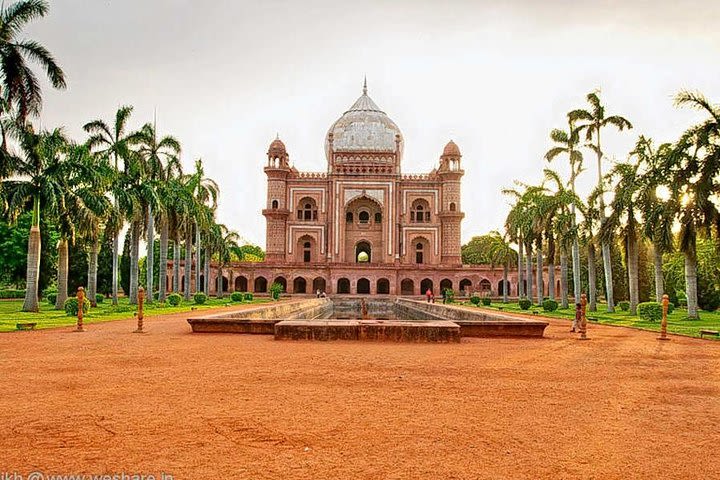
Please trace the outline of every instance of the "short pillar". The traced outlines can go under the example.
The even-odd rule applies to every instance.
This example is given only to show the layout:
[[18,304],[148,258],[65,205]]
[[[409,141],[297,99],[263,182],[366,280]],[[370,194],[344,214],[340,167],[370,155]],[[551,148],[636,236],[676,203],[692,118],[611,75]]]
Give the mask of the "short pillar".
[[144,315],[143,310],[145,294],[143,287],[139,287],[138,292],[138,301],[137,324],[137,328],[133,333],[144,333],[143,327],[143,323]]
[[580,331],[580,335],[579,340],[588,340],[587,333],[587,318],[586,313],[587,301],[587,297],[585,293],[582,293],[580,302],[581,306],[581,314]]
[[667,318],[669,306],[669,296],[666,294],[664,294],[662,300],[662,320],[661,324],[660,337],[658,337],[658,340],[664,340],[662,341],[671,340],[667,336]]
[[85,292],[82,286],[78,288],[77,297],[78,306],[77,321],[77,325],[76,332],[83,332],[85,331],[83,323],[83,318],[84,314],[83,309],[85,297]]

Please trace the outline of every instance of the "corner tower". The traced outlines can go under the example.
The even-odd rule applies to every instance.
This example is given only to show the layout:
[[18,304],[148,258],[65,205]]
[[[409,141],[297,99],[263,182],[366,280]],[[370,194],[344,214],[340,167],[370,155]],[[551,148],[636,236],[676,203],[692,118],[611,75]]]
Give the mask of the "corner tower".
[[266,219],[266,257],[268,261],[283,261],[285,257],[286,226],[290,211],[287,204],[287,179],[291,171],[288,154],[284,143],[277,137],[270,145],[267,154],[268,160],[264,170],[267,176],[268,185],[267,192],[267,206],[262,212]]
[[461,179],[465,172],[461,168],[461,154],[458,146],[451,140],[445,147],[440,158],[440,164],[437,173],[441,180],[442,199],[439,217],[441,221],[442,240],[441,249],[442,263],[447,264],[458,265],[462,264],[461,255],[461,224],[464,214],[461,209]]

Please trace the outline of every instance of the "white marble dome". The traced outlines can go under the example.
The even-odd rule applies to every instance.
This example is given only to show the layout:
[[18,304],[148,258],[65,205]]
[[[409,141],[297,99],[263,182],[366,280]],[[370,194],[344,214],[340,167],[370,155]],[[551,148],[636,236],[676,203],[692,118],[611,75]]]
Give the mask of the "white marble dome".
[[330,161],[329,136],[333,133],[333,151],[338,152],[376,152],[380,153],[395,152],[396,148],[396,135],[400,135],[400,147],[402,151],[402,136],[398,127],[375,103],[367,94],[367,87],[363,86],[363,93],[357,100],[330,128],[326,137],[326,151]]

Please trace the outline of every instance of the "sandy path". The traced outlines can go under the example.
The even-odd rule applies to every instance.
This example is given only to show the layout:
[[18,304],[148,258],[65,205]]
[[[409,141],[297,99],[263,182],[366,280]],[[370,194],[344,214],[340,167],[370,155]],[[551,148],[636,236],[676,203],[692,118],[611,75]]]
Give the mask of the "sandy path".
[[64,329],[0,334],[2,368],[0,407],[0,471],[61,473],[170,472],[177,479],[244,478],[462,479],[479,478],[720,478],[717,450],[720,440],[720,344],[677,336],[667,343],[656,342],[654,333],[591,324],[590,342],[579,342],[568,331],[568,322],[551,320],[544,339],[465,339],[459,344],[414,344],[275,342],[271,337],[224,334],[191,334],[183,314],[147,319],[149,334],[136,335],[133,320],[93,324],[83,335]]

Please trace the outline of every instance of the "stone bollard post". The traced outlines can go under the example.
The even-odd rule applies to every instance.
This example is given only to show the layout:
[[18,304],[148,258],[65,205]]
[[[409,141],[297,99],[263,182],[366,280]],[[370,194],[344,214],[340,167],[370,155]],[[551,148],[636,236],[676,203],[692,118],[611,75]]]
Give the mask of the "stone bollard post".
[[658,340],[671,340],[667,336],[667,319],[669,304],[669,296],[666,294],[664,294],[662,300],[662,320],[661,324],[660,337],[658,337]]
[[580,335],[579,340],[589,340],[586,334],[587,330],[587,318],[586,313],[587,301],[587,297],[584,292],[581,296],[581,314],[580,331]]
[[143,326],[143,320],[144,318],[143,309],[145,294],[143,287],[139,287],[138,292],[138,301],[137,324],[137,328],[133,333],[144,333]]
[[84,288],[82,286],[78,288],[77,296],[78,306],[77,321],[77,325],[76,332],[84,332],[85,330],[83,324],[83,314],[84,316],[83,308],[84,304],[85,296]]

